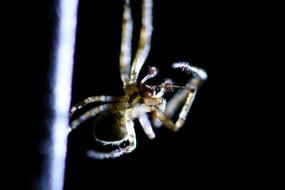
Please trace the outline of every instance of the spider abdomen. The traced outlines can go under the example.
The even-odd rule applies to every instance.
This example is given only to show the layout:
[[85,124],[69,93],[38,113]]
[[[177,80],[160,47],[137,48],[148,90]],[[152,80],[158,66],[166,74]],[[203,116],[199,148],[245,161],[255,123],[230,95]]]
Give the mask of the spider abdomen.
[[128,132],[125,125],[125,120],[123,116],[120,112],[114,111],[107,111],[97,116],[99,117],[95,120],[94,127],[94,135],[98,140],[111,142],[114,141],[118,141],[122,140],[127,137],[128,133]]

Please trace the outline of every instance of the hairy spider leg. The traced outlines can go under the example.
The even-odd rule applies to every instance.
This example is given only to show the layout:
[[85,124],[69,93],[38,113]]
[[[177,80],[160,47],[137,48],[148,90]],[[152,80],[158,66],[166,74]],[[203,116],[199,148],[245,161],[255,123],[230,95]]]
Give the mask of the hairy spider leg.
[[89,97],[75,105],[71,108],[70,115],[71,116],[77,111],[83,108],[89,104],[92,103],[99,102],[110,103],[114,102],[123,101],[123,99],[126,97],[122,96],[115,97],[111,96],[106,96],[102,95],[100,96],[93,96]]
[[184,89],[183,90],[175,94],[168,102],[165,110],[165,114],[170,118],[172,118],[174,114],[176,109],[179,107],[180,107],[187,97],[189,93],[189,91],[190,90]]
[[139,121],[145,133],[148,137],[149,139],[153,139],[155,138],[155,134],[152,128],[151,123],[149,119],[147,114],[146,113],[144,114],[138,118]]
[[152,4],[153,4],[152,0],[143,0],[142,3],[142,22],[140,32],[139,42],[138,46],[137,51],[134,58],[131,69],[130,77],[132,81],[137,81],[138,75],[142,67],[145,62],[150,50],[151,44],[151,38],[153,29],[152,22]]
[[178,118],[175,124],[171,121],[170,117],[163,112],[159,107],[156,107],[156,109],[155,113],[158,118],[165,126],[171,130],[176,131],[181,128],[184,124],[186,120],[186,116],[187,116],[194,99],[196,94],[197,90],[196,90],[193,92],[190,91],[184,105],[183,106],[180,113]]
[[[186,102],[185,103],[179,115],[179,117],[175,123],[175,125],[171,120],[159,107],[156,107],[155,113],[157,117],[161,122],[166,127],[173,131],[176,131],[182,127],[185,122],[187,114],[188,114],[190,108],[194,98],[192,97],[196,96],[192,93],[189,93],[189,95]],[[156,125],[160,126],[160,123],[156,122]]]
[[196,95],[197,91],[197,89],[193,90],[195,91],[190,91],[188,95],[185,103],[182,108],[181,112],[179,113],[179,117],[175,124],[176,129],[174,130],[177,130],[181,128],[184,124],[186,120],[186,118],[192,105]]
[[122,38],[121,45],[120,56],[119,61],[120,59],[120,66],[119,64],[120,70],[121,78],[124,84],[129,80],[129,76],[131,60],[132,38],[133,23],[131,13],[130,4],[129,0],[125,0],[124,6],[123,9],[122,28],[122,32],[121,37]]
[[134,124],[133,121],[128,121],[126,125],[128,133],[129,133],[129,139],[130,145],[124,148],[119,147],[119,148],[107,153],[108,152],[100,152],[93,150],[91,150],[87,151],[87,156],[93,158],[98,159],[102,159],[115,158],[120,156],[126,153],[128,153],[132,151],[136,148],[136,136],[134,128]]
[[107,104],[101,105],[87,111],[78,118],[71,122],[70,126],[71,130],[72,130],[76,129],[79,125],[85,121],[87,121],[89,118],[94,117],[99,113],[100,113],[106,110],[113,109],[125,109],[127,103],[117,103],[115,104]]
[[[201,85],[207,78],[207,75],[205,71],[196,67],[191,66],[187,63],[174,63],[172,68],[179,68],[183,70],[181,71],[192,72],[193,74],[193,78],[189,80],[188,84],[186,86],[190,88],[186,90],[186,89],[179,93],[174,96],[170,101],[166,108],[165,112],[158,107],[156,107],[156,112],[155,110],[156,115],[161,122],[168,128],[174,131],[176,131],[181,128],[184,124],[186,120],[186,116],[187,116],[195,98],[198,89]],[[186,97],[186,100],[179,114],[179,116],[175,124],[169,119],[173,116],[175,108],[179,107],[179,106],[185,99]]]

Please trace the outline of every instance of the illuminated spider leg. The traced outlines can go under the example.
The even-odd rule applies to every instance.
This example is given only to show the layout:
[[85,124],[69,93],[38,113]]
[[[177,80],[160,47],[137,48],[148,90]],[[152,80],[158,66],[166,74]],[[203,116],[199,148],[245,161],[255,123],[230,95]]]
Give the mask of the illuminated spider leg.
[[182,91],[176,94],[169,100],[165,110],[165,114],[170,118],[172,118],[174,114],[176,109],[184,102],[187,97],[188,93],[189,95],[189,90],[183,89]]
[[188,73],[192,73],[193,74],[193,78],[187,85],[188,87],[193,88],[197,88],[197,90],[208,77],[207,74],[203,69],[189,65],[187,62],[177,62],[179,63],[175,63],[171,66],[176,69],[178,69],[177,68],[182,70],[183,71]]
[[124,101],[124,98],[126,97],[121,96],[115,97],[111,96],[107,96],[101,95],[103,96],[93,96],[89,97],[75,105],[71,108],[70,115],[71,116],[78,110],[82,109],[83,108],[87,105],[91,103],[98,102],[106,102],[108,103],[113,102]]
[[72,130],[76,129],[79,125],[90,118],[95,116],[99,113],[112,108],[112,105],[108,104],[104,104],[106,105],[101,105],[94,108],[86,112],[78,118],[71,122],[70,127]]
[[71,122],[70,126],[71,130],[73,130],[77,128],[80,124],[92,117],[96,116],[97,114],[109,109],[115,108],[119,108],[126,105],[119,104],[106,104],[98,106],[92,109],[91,109],[83,114],[78,118]]
[[[193,73],[193,79],[190,79],[186,86],[188,89],[184,89],[180,92],[176,94],[175,95],[174,97],[169,100],[165,111],[166,115],[170,118],[174,115],[175,111],[185,100],[188,95],[190,89],[198,89],[201,85],[207,78],[207,75],[205,71],[196,67],[191,66],[187,63],[183,62],[177,62],[179,63],[175,63],[171,66],[174,68],[178,68],[182,69],[182,71],[190,72]],[[192,104],[191,102],[190,107]]]
[[144,114],[138,118],[141,125],[145,133],[148,137],[149,139],[153,139],[155,138],[155,134],[152,128],[151,123],[149,119],[147,114]]
[[122,22],[122,39],[121,43],[120,60],[120,68],[121,78],[124,84],[129,78],[130,67],[131,59],[132,36],[133,24],[133,23],[131,15],[130,3],[129,0],[125,0],[124,7]]
[[186,120],[186,116],[187,116],[194,99],[197,91],[195,90],[194,92],[190,92],[188,95],[187,99],[179,115],[179,117],[175,123],[175,124],[171,121],[169,117],[159,108],[157,106],[156,112],[155,110],[156,115],[161,122],[168,128],[171,130],[176,131],[181,128],[184,124]]
[[138,47],[137,51],[134,58],[133,64],[132,64],[130,76],[132,81],[136,81],[139,73],[142,67],[145,62],[150,50],[151,44],[151,38],[153,29],[152,22],[152,0],[143,0],[142,3],[142,22]]
[[134,124],[132,121],[128,121],[126,125],[128,133],[128,140],[130,144],[127,147],[123,148],[122,149],[119,145],[118,149],[116,149],[110,152],[100,152],[93,150],[91,150],[87,151],[87,156],[92,157],[90,158],[101,159],[115,158],[120,156],[126,153],[128,153],[132,151],[136,148],[136,136],[134,128]]
[[[186,85],[186,86],[173,85],[172,81],[169,79],[168,78],[165,82],[158,86],[162,89],[153,97],[162,97],[167,90],[175,88],[182,89],[184,89],[182,91],[176,94],[167,102],[167,106],[166,107],[166,103],[163,105],[159,107],[161,111],[163,111],[166,115],[168,118],[172,118],[174,114],[177,109],[186,99],[189,93],[189,90],[193,90],[191,88]],[[152,117],[153,123],[155,127],[159,127],[163,124],[162,123],[155,113],[151,115],[153,116]],[[189,110],[192,104],[192,102],[189,108]]]
[[170,114],[170,116],[174,114],[172,110],[174,110],[180,104],[182,100],[185,96],[185,91],[183,91],[176,96],[174,98],[171,103],[166,109],[167,110],[171,110],[172,111],[168,111],[168,116],[166,110],[165,114],[160,108],[156,107],[156,111],[155,112],[157,116],[164,125],[170,129],[176,131],[182,127],[186,120],[186,116],[187,116],[193,102],[198,89],[201,85],[207,78],[207,75],[205,71],[201,69],[194,67],[191,66],[187,63],[175,63],[174,65],[173,63],[173,68],[180,68],[184,71],[191,72],[193,73],[193,77],[189,82],[187,85],[187,91],[189,91],[187,97],[186,101],[183,106],[178,118],[175,124],[169,119],[169,116]]

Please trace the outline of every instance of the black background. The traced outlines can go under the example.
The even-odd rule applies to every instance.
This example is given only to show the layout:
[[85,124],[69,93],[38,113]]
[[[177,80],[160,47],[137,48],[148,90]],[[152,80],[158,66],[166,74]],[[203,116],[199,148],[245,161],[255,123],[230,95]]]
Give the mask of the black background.
[[[248,27],[240,27],[246,10],[240,9],[238,5],[213,2],[200,2],[181,0],[172,1],[154,0],[154,29],[150,54],[142,70],[140,78],[145,74],[148,66],[156,66],[160,71],[161,78],[168,77],[179,81],[185,79],[185,75],[175,72],[171,68],[171,64],[178,61],[186,61],[206,70],[209,77],[198,93],[185,125],[179,132],[173,133],[164,128],[155,130],[157,136],[156,140],[148,140],[137,122],[136,124],[137,140],[137,150],[114,160],[99,161],[85,157],[85,152],[90,146],[89,135],[82,133],[75,133],[69,136],[66,173],[65,189],[95,189],[102,186],[109,187],[129,187],[130,180],[136,182],[136,186],[167,185],[188,186],[197,181],[210,184],[223,185],[225,181],[235,181],[235,185],[244,180],[235,177],[239,170],[243,176],[249,176],[256,168],[251,166],[258,160],[251,156],[261,147],[256,142],[247,144],[248,124],[242,122],[246,112],[239,111],[236,105],[241,102],[239,95],[241,73],[241,68],[247,67],[247,59],[243,57],[247,52],[248,45],[244,43]],[[18,185],[25,189],[36,189],[35,184],[42,172],[44,155],[39,148],[43,139],[47,138],[51,110],[48,106],[50,89],[48,81],[56,20],[55,11],[55,1],[32,1],[2,6],[7,10],[1,23],[2,36],[3,66],[1,71],[3,78],[2,90],[4,110],[2,138],[5,152],[2,157],[7,161],[3,162],[3,172],[10,186]],[[95,1],[85,1],[81,0],[79,6],[72,99],[72,104],[92,95],[123,95],[118,67],[123,0]],[[140,1],[131,1],[135,27],[133,49],[136,49],[140,20]],[[234,73],[238,73],[238,83],[229,80]],[[231,96],[232,91],[237,97]]]

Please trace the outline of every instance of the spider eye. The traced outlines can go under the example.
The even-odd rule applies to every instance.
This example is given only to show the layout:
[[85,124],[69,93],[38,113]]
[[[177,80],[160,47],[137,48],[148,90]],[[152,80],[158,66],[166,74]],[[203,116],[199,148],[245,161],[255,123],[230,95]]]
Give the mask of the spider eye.
[[98,139],[104,141],[109,141],[109,142],[122,140],[122,139],[126,137],[128,133],[126,128],[122,121],[123,119],[120,114],[113,113],[113,112],[108,111],[103,113],[95,120],[94,127],[94,136]]

